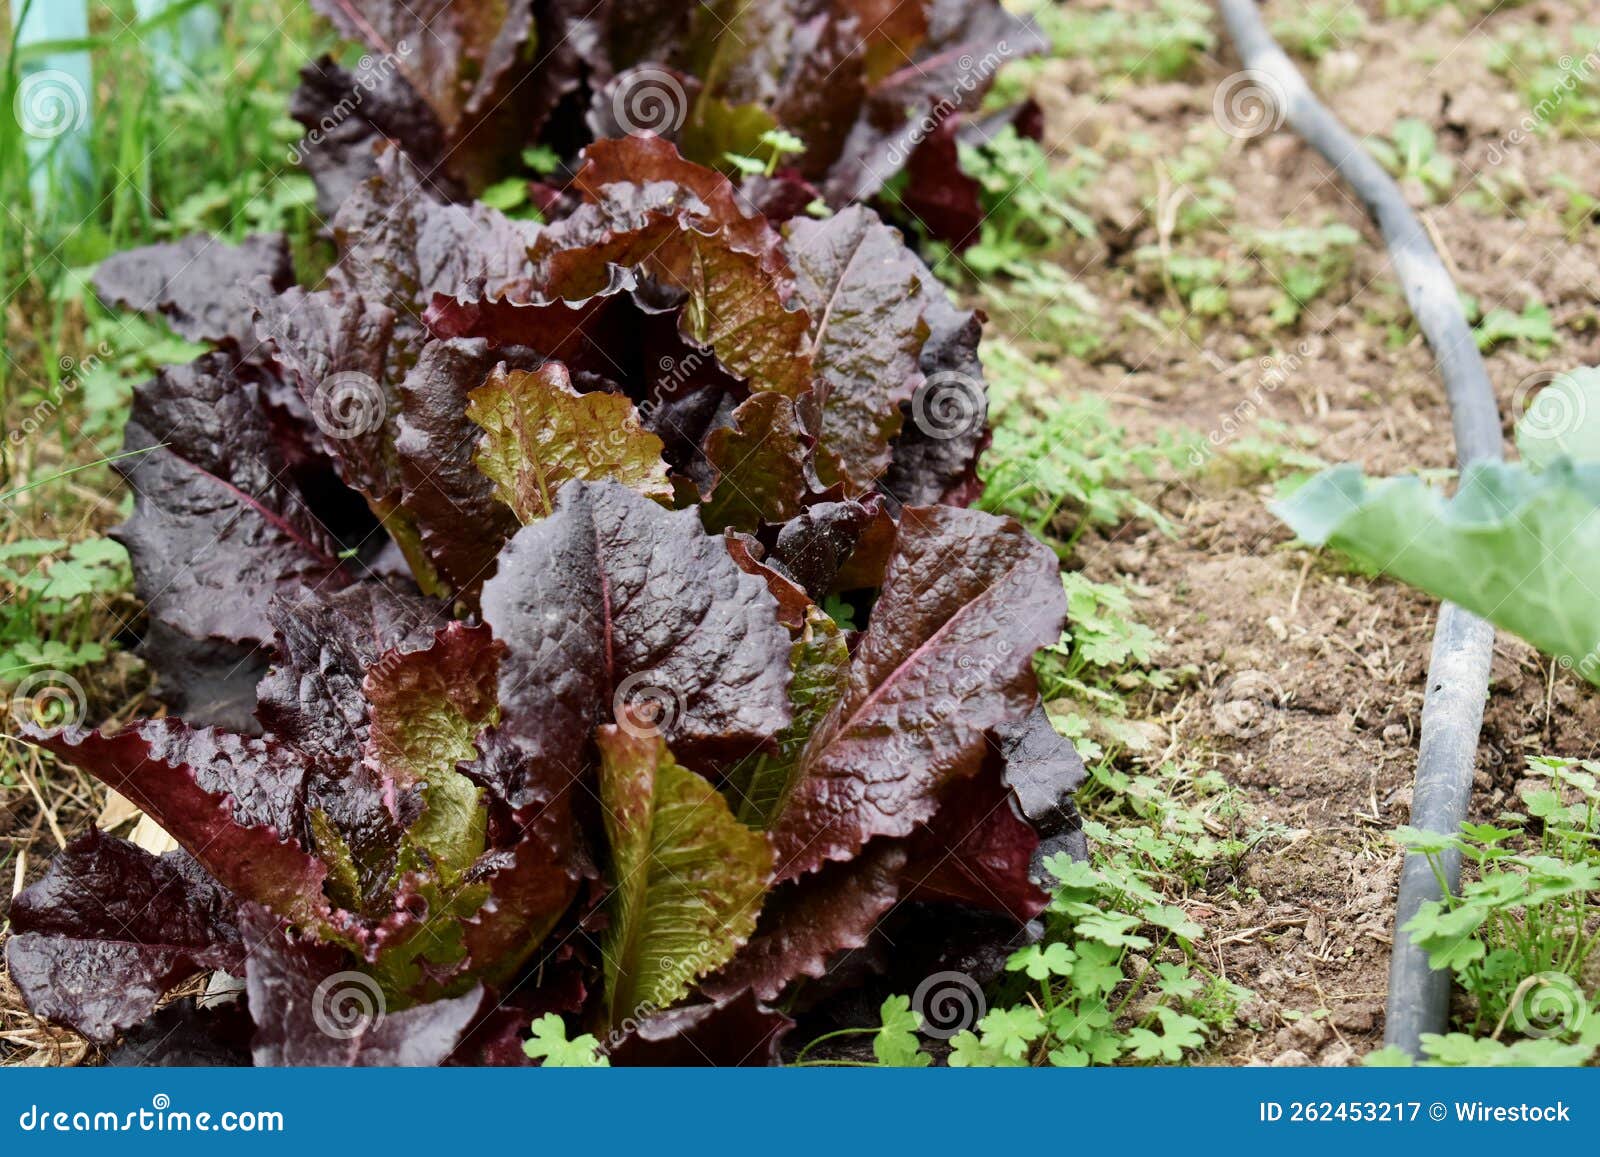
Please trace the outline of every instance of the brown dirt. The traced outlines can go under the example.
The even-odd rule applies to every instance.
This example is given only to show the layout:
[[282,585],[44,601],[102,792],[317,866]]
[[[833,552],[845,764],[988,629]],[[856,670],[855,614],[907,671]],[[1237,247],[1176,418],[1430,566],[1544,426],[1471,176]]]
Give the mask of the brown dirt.
[[[1210,916],[1209,961],[1259,996],[1244,1018],[1258,1024],[1222,1043],[1224,1063],[1344,1064],[1380,1043],[1399,856],[1384,834],[1407,820],[1425,673],[1436,607],[1430,600],[1297,549],[1264,505],[1273,488],[1227,458],[1227,446],[1271,420],[1308,431],[1312,452],[1329,461],[1357,460],[1372,474],[1452,466],[1450,422],[1430,352],[1414,332],[1376,231],[1324,162],[1289,132],[1230,143],[1214,125],[1213,86],[1239,67],[1223,47],[1196,83],[1126,83],[1107,98],[1089,62],[1057,61],[1044,88],[1054,147],[1093,146],[1110,162],[1094,197],[1105,244],[1082,246],[1065,260],[1122,324],[1096,365],[1064,362],[1065,380],[1121,402],[1118,418],[1141,435],[1188,430],[1222,445],[1204,470],[1167,488],[1161,503],[1179,529],[1172,540],[1139,525],[1083,544],[1079,554],[1091,578],[1130,577],[1147,591],[1140,614],[1170,642],[1166,666],[1195,665],[1199,678],[1158,706],[1155,718],[1180,756],[1219,771],[1242,792],[1252,817],[1273,832],[1247,857],[1237,886],[1189,899]],[[1425,21],[1389,20],[1367,3],[1368,32],[1306,69],[1316,88],[1355,132],[1386,132],[1399,115],[1427,120],[1458,169],[1453,193],[1430,207],[1410,191],[1465,292],[1517,312],[1533,296],[1550,306],[1562,342],[1544,358],[1506,345],[1487,358],[1504,413],[1530,373],[1600,362],[1596,230],[1569,238],[1551,176],[1594,174],[1594,141],[1537,136],[1491,161],[1525,109],[1513,83],[1486,68],[1488,47],[1512,25],[1539,24],[1547,35],[1571,40],[1577,6],[1551,0],[1468,20],[1451,8]],[[1472,808],[1478,818],[1498,813],[1528,754],[1595,755],[1598,701],[1518,640],[1500,635]],[[1365,240],[1347,275],[1292,328],[1274,330],[1265,317],[1276,290],[1239,242],[1252,229],[1337,222],[1359,229]],[[1219,257],[1245,275],[1229,316],[1151,330],[1128,320],[1169,306],[1162,284],[1136,271],[1133,250],[1170,241],[1176,250]],[[1222,150],[1216,172],[1238,190],[1233,216],[1171,241],[1159,223],[1186,191],[1156,176],[1161,161],[1196,143]],[[1475,173],[1525,195],[1511,205],[1490,194],[1465,197]],[[998,318],[999,328],[1031,338],[1026,318]]]

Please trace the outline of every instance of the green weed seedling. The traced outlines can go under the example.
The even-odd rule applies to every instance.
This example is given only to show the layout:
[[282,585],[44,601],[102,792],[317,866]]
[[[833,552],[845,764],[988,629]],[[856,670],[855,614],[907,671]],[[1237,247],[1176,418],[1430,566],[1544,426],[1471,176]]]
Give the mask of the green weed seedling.
[[1149,245],[1134,252],[1133,259],[1137,267],[1158,272],[1167,290],[1182,303],[1187,312],[1198,318],[1216,318],[1226,314],[1230,306],[1230,285],[1238,281],[1240,270],[1213,256],[1163,250],[1159,245]]
[[[1503,308],[1495,308],[1481,316],[1474,328],[1474,337],[1480,351],[1488,352],[1505,343],[1514,342],[1524,344],[1541,357],[1546,354],[1561,340],[1554,328],[1549,308],[1537,301],[1529,301],[1520,313]],[[1478,313],[1476,303],[1472,303],[1473,308],[1469,309],[1469,318]]]
[[103,632],[104,616],[96,613],[106,598],[126,588],[131,580],[125,549],[108,539],[92,538],[72,544],[52,539],[20,539],[0,546],[0,689],[13,689],[36,670],[73,671],[104,661],[108,650],[99,637]]
[[1141,519],[1169,533],[1171,528],[1165,516],[1130,488],[1135,481],[1155,479],[1185,460],[1184,449],[1175,438],[1148,445],[1132,444],[1124,428],[1114,421],[1104,400],[1088,393],[1074,398],[1038,386],[1060,378],[998,341],[984,350],[995,439],[979,465],[985,487],[982,508],[1016,517],[1036,533],[1055,536],[1058,552],[1066,556],[1087,528]]
[[[1600,1051],[1600,986],[1595,983],[1595,967],[1600,960],[1600,929],[1596,925],[1596,903],[1600,898],[1600,764],[1538,756],[1528,761],[1531,782],[1519,790],[1523,811],[1504,814],[1496,824],[1464,824],[1460,833],[1449,837],[1402,827],[1396,837],[1408,851],[1425,855],[1438,874],[1446,899],[1426,902],[1404,929],[1428,954],[1431,967],[1450,971],[1466,999],[1457,1008],[1457,1032],[1424,1035],[1422,1064],[1436,1066],[1572,1066],[1590,1063]],[[1468,877],[1457,896],[1449,895],[1439,857],[1451,851],[1461,854]],[[1372,1066],[1408,1066],[1414,1062],[1404,1051],[1387,1047],[1364,1058]]]
[[1020,260],[1004,266],[1003,277],[987,280],[981,288],[990,317],[1007,319],[1011,332],[1055,356],[1065,355],[1087,361],[1094,360],[1107,344],[1103,303],[1085,286],[1059,265],[1052,261]]
[[1286,50],[1313,60],[1319,60],[1336,49],[1361,37],[1368,25],[1363,9],[1342,0],[1312,0],[1302,6],[1296,5],[1273,22],[1272,29],[1274,35]]
[[1271,312],[1271,320],[1280,327],[1295,325],[1307,307],[1340,281],[1348,273],[1352,256],[1361,239],[1356,230],[1340,222],[1313,227],[1293,227],[1255,232],[1250,239],[1251,248],[1264,268],[1277,284],[1281,293]]
[[1137,80],[1175,80],[1190,74],[1216,46],[1210,6],[1198,0],[1158,0],[1154,11],[1133,12],[1076,5],[1038,4],[1033,11],[1051,42],[1054,55],[1091,60],[1102,75],[1119,81],[1127,76]]
[[1485,58],[1489,68],[1517,86],[1536,131],[1557,133],[1565,137],[1587,138],[1600,129],[1600,94],[1596,90],[1589,55],[1600,40],[1600,27],[1574,25],[1561,40],[1537,26],[1524,24],[1504,27],[1489,49]]
[[1558,173],[1550,176],[1550,184],[1564,196],[1565,203],[1562,212],[1562,219],[1570,239],[1575,240],[1587,231],[1593,228],[1600,213],[1600,199],[1573,178],[1565,174]]
[[[979,183],[985,216],[977,241],[962,253],[960,264],[968,275],[991,277],[1009,266],[1058,246],[1065,230],[1086,238],[1096,236],[1094,221],[1082,207],[1090,184],[1104,168],[1104,160],[1090,149],[1078,149],[1065,156],[1051,156],[1036,142],[1019,134],[1009,124],[986,143],[959,145],[961,168]],[[947,260],[937,267],[946,274],[962,272]]]
[[[1207,229],[1224,228],[1233,215],[1238,193],[1234,186],[1215,172],[1223,154],[1221,142],[1226,139],[1219,131],[1214,146],[1186,145],[1175,160],[1157,162],[1165,165],[1167,182],[1177,203],[1173,219],[1173,238],[1188,237]],[[1154,216],[1162,210],[1155,196],[1146,202],[1147,212]]]
[[[1116,812],[1115,826],[1090,817],[1085,826],[1094,852],[1090,863],[1055,855],[1045,863],[1055,880],[1043,939],[1013,954],[1006,967],[1012,978],[980,1018],[948,1039],[947,1063],[954,1067],[1046,1065],[1175,1064],[1188,1059],[1235,1026],[1240,1008],[1253,994],[1206,968],[1197,950],[1205,931],[1172,897],[1204,879],[1216,866],[1236,861],[1249,847],[1249,838],[1216,838],[1211,829],[1239,819],[1234,799],[1218,777],[1171,765],[1149,775],[1127,776],[1100,762],[1084,806]],[[918,1033],[926,1024],[907,996],[885,1000],[872,1044],[881,1065],[922,1066],[932,1060]]]
[[1386,168],[1399,179],[1421,190],[1429,202],[1447,199],[1454,185],[1456,172],[1454,161],[1439,152],[1436,134],[1429,125],[1419,120],[1408,118],[1395,122],[1390,141],[1374,137],[1367,142],[1369,149]]

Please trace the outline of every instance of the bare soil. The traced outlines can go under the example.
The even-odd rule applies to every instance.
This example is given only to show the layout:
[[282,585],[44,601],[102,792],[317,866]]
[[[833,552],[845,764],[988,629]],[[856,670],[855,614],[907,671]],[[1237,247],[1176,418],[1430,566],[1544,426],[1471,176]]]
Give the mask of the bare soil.
[[[1195,665],[1199,678],[1154,707],[1168,750],[1223,773],[1271,835],[1254,849],[1233,886],[1189,899],[1208,927],[1210,963],[1259,995],[1245,1016],[1260,1027],[1238,1031],[1218,1052],[1223,1063],[1346,1064],[1380,1043],[1399,856],[1385,834],[1407,820],[1435,603],[1297,548],[1265,506],[1273,487],[1228,457],[1227,448],[1273,421],[1306,431],[1312,454],[1384,474],[1453,466],[1450,420],[1430,351],[1415,332],[1376,231],[1321,158],[1287,131],[1228,143],[1215,172],[1238,190],[1232,216],[1175,241],[1164,227],[1188,194],[1160,172],[1186,145],[1219,143],[1211,93],[1239,64],[1221,47],[1198,81],[1167,84],[1126,81],[1108,96],[1089,62],[1058,61],[1044,90],[1053,148],[1091,145],[1112,160],[1095,195],[1104,244],[1081,246],[1065,260],[1120,321],[1112,347],[1091,365],[1067,363],[1066,381],[1120,401],[1119,420],[1147,435],[1183,430],[1207,437],[1216,456],[1193,476],[1171,484],[1159,500],[1179,530],[1173,539],[1136,525],[1085,543],[1079,553],[1091,578],[1128,577],[1145,592],[1139,613],[1171,644],[1164,665]],[[1387,19],[1369,2],[1367,33],[1303,68],[1319,93],[1356,133],[1387,133],[1398,116],[1427,121],[1457,168],[1453,191],[1430,205],[1420,187],[1407,188],[1465,293],[1517,313],[1532,298],[1550,307],[1561,342],[1544,356],[1506,344],[1487,357],[1504,414],[1526,403],[1524,383],[1534,373],[1597,363],[1600,250],[1592,220],[1572,236],[1550,177],[1563,173],[1593,191],[1597,143],[1546,134],[1507,144],[1527,109],[1515,76],[1497,77],[1486,64],[1494,43],[1522,24],[1575,44],[1579,21],[1600,22],[1600,7],[1548,0],[1469,19],[1450,7],[1423,21]],[[1503,633],[1498,639],[1472,809],[1485,819],[1505,808],[1528,754],[1596,755],[1600,706],[1575,678]],[[1343,222],[1364,236],[1347,274],[1291,328],[1275,329],[1265,316],[1278,292],[1241,243],[1254,230]],[[1128,319],[1166,309],[1172,300],[1130,255],[1144,245],[1172,245],[1249,270],[1228,315],[1155,331]],[[1003,329],[1029,336],[1025,318],[998,318]],[[1301,6],[1274,2],[1269,17]]]

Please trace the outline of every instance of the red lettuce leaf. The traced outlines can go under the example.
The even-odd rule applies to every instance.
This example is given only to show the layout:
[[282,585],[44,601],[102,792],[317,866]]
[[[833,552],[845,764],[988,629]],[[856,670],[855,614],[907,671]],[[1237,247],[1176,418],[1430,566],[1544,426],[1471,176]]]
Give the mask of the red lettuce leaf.
[[444,151],[441,160],[473,189],[480,188],[501,171],[549,111],[549,102],[558,94],[532,82],[535,0],[313,0],[314,5],[348,37],[360,40],[383,57],[382,65],[400,73],[427,105],[443,134]]
[[256,333],[300,395],[320,449],[337,464],[342,481],[378,501],[390,499],[398,489],[395,466],[383,432],[396,407],[388,367],[396,320],[393,310],[358,297],[329,291],[310,293],[295,286],[282,293],[259,299]]
[[168,1003],[142,1024],[123,1034],[116,1047],[106,1052],[105,1062],[108,1067],[152,1068],[157,1067],[245,1067],[251,1063],[249,1043],[253,1028],[245,1001],[231,998],[203,1004],[195,997],[185,997]]
[[778,604],[779,621],[794,631],[803,627],[813,602],[806,590],[780,570],[762,561],[764,551],[759,541],[752,536],[728,529],[725,533],[725,541],[730,555],[741,570],[761,578]]
[[1086,770],[1082,759],[1071,742],[1055,731],[1042,704],[1036,703],[1026,717],[997,729],[995,733],[1004,767],[1004,779],[1015,795],[1024,816],[1042,836],[1054,836],[1078,827],[1082,822],[1071,799],[1086,777]]
[[374,672],[392,672],[411,654],[431,654],[436,648],[436,630],[449,620],[446,608],[422,599],[392,593],[380,583],[368,582],[328,595],[307,592],[273,605],[276,661],[259,687],[258,716],[270,737],[301,752],[310,761],[305,783],[305,808],[330,826],[349,855],[356,885],[343,902],[361,908],[384,904],[386,887],[395,869],[403,825],[392,768],[371,765],[362,758],[369,742],[372,704],[370,680]]
[[945,786],[977,772],[987,747],[986,732],[1026,713],[1036,696],[1032,665],[1034,651],[1058,637],[1066,612],[1054,553],[1011,520],[964,510],[936,507],[904,510],[884,585],[853,659],[847,690],[802,751],[771,834],[778,857],[778,879],[792,879],[834,860],[850,859],[872,837],[910,835],[916,824],[931,819]]
[[633,403],[623,395],[602,391],[578,393],[565,367],[552,361],[536,371],[510,371],[498,367],[483,384],[469,394],[467,416],[482,429],[474,459],[480,472],[494,481],[496,497],[526,525],[548,516],[562,487],[577,480],[613,481],[659,501],[670,502],[673,494],[659,437],[645,429]]
[[[420,167],[437,175],[446,151],[445,131],[434,112],[400,72],[378,59],[366,56],[354,71],[347,71],[326,55],[301,69],[301,84],[291,96],[289,114],[308,131],[293,150],[317,186],[317,210],[324,219],[332,218],[358,185],[376,174],[376,152],[382,140],[399,144]],[[459,191],[449,178],[438,174],[435,179],[451,197]]]
[[704,439],[704,457],[714,472],[710,486],[702,489],[702,515],[708,529],[731,528],[750,532],[763,523],[784,523],[800,513],[804,499],[812,487],[806,460],[810,442],[792,401],[781,394],[766,392],[754,394],[733,411],[731,425],[715,427]]
[[[791,576],[807,591],[818,596],[837,590],[836,581],[847,562],[851,562],[868,529],[881,515],[876,497],[869,496],[862,500],[819,502],[809,507],[779,529],[770,554],[770,562]],[[884,554],[892,540],[892,522],[882,515],[886,530]],[[879,561],[877,569],[881,575],[882,565]]]
[[256,1029],[251,1051],[258,1067],[289,1066],[349,1067],[358,1066],[418,1067],[439,1065],[450,1059],[477,1018],[484,999],[481,987],[455,997],[391,1011],[375,981],[349,968],[348,958],[339,950],[298,940],[271,914],[247,905],[241,919],[249,949],[245,975],[249,1005]]
[[418,597],[394,592],[381,583],[367,582],[332,593],[300,591],[271,607],[275,661],[260,685],[257,714],[268,734],[310,756],[340,766],[359,760],[368,733],[369,704],[363,684],[369,672],[386,653],[426,651],[433,645],[435,631],[449,621],[448,607]]
[[881,224],[871,211],[857,206],[822,221],[795,220],[789,227],[787,252],[795,271],[798,294],[814,321],[810,347],[820,382],[822,411],[817,470],[823,484],[843,483],[851,494],[867,492],[890,465],[889,443],[901,428],[901,404],[909,402],[920,381],[919,356],[928,335],[919,293],[923,268],[895,230]]
[[840,953],[865,946],[881,920],[900,900],[907,853],[898,841],[877,841],[848,863],[829,864],[816,873],[781,885],[769,895],[749,944],[725,968],[702,983],[702,990],[712,997],[726,999],[747,991],[764,1000],[774,1000],[797,979],[822,977]]
[[499,363],[516,368],[534,368],[540,360],[526,351],[493,351],[485,341],[430,341],[399,386],[400,411],[395,441],[402,486],[402,505],[418,530],[421,547],[435,570],[451,590],[471,600],[492,571],[498,550],[518,527],[513,513],[494,498],[492,481],[479,472],[472,459],[480,431],[466,415],[468,393],[482,384]]
[[259,646],[271,638],[267,607],[279,592],[302,583],[339,587],[349,580],[339,558],[341,546],[316,516],[314,502],[287,480],[288,464],[279,451],[255,382],[223,354],[208,354],[187,365],[168,368],[136,391],[123,447],[137,453],[117,464],[135,492],[134,515],[113,533],[132,555],[136,589],[154,618],[193,640],[215,638]]
[[206,729],[191,729],[176,719],[148,720],[111,735],[77,729],[51,733],[27,727],[23,737],[89,772],[133,802],[167,831],[222,884],[241,897],[266,904],[302,925],[317,926],[331,917],[330,907],[321,890],[328,866],[305,851],[297,838],[303,824],[306,763],[298,753],[278,743]]
[[548,296],[576,300],[588,298],[608,287],[612,264],[641,268],[650,278],[687,297],[678,319],[685,339],[698,346],[713,348],[722,364],[738,376],[794,398],[810,388],[810,357],[806,345],[807,315],[788,306],[793,287],[779,239],[761,216],[745,211],[726,177],[683,160],[669,143],[649,136],[599,142],[587,149],[574,183],[587,199],[582,208],[540,233],[530,252],[540,267],[538,281]]
[[416,358],[425,337],[420,318],[436,293],[453,293],[481,278],[493,293],[526,280],[532,271],[526,253],[538,227],[511,220],[480,202],[467,206],[448,203],[425,175],[398,149],[386,148],[376,154],[376,175],[359,186],[340,208],[331,228],[341,256],[329,274],[331,287],[392,311],[396,315],[394,366],[402,371]]
[[282,234],[251,235],[235,247],[208,235],[196,234],[178,241],[118,253],[103,260],[94,275],[95,291],[107,303],[164,318],[175,333],[193,342],[233,342],[249,349],[253,344],[251,288],[263,277],[275,293],[291,287],[295,277],[286,241]]
[[502,553],[497,574],[482,591],[483,616],[508,648],[499,686],[506,730],[525,743],[530,756],[576,767],[581,763],[595,724],[618,716],[622,707],[653,705],[662,734],[688,759],[695,750],[747,749],[764,743],[788,721],[788,634],[778,621],[776,604],[761,580],[738,570],[719,537],[704,534],[695,510],[671,512],[615,484],[574,482],[562,489],[552,517],[521,530]]
[[613,1064],[621,1066],[664,1067],[697,1066],[729,1067],[774,1066],[781,1062],[780,1046],[784,1037],[794,1026],[794,1021],[781,1012],[763,1005],[747,992],[719,1002],[691,1004],[657,1014],[637,1024],[608,1052]]
[[771,852],[762,836],[736,820],[725,799],[700,775],[676,762],[659,736],[626,717],[622,725],[603,725],[596,736],[601,756],[599,790],[609,847],[612,890],[605,907],[608,921],[602,952],[605,963],[607,1021],[613,1030],[629,1019],[676,1004],[689,994],[696,980],[730,960],[752,933],[771,874]]
[[508,811],[498,850],[489,851],[476,867],[477,878],[488,885],[489,895],[479,910],[463,922],[463,940],[469,959],[490,979],[503,979],[540,950],[548,934],[571,905],[581,880],[595,874],[582,849],[573,816],[574,774],[556,763],[530,760],[506,737],[492,730],[478,740],[480,755],[475,761],[459,765],[463,774],[486,787]]
[[92,829],[55,857],[46,876],[11,901],[7,961],[13,979],[34,1012],[67,1024],[99,1043],[109,1042],[117,1031],[143,1021],[168,990],[197,972],[211,968],[237,970],[244,958],[232,897],[181,849],[157,858],[130,843]]
[[951,785],[931,822],[908,840],[905,896],[909,900],[942,900],[1005,912],[1023,924],[1043,911],[1050,898],[1030,876],[1033,859],[1040,843],[1039,834],[1028,822],[993,762],[977,775]]
[[257,684],[267,672],[268,654],[267,648],[236,645],[220,640],[194,640],[156,619],[150,618],[137,651],[156,676],[153,694],[174,714],[198,726],[213,726],[243,733],[257,733],[260,727],[255,717]]
[[992,0],[927,0],[928,31],[910,60],[896,63],[889,74],[871,79],[859,115],[822,185],[829,204],[837,207],[873,198],[902,167],[926,134],[944,118],[979,108],[1003,62],[1046,51],[1049,46],[1031,19],[1011,14]]

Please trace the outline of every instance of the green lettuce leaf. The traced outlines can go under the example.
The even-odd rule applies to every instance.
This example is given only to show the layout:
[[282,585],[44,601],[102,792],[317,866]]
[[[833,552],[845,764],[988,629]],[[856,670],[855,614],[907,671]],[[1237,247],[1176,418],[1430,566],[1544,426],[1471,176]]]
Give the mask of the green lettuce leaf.
[[670,1005],[686,996],[695,980],[725,964],[751,936],[771,877],[772,858],[764,837],[737,822],[723,798],[699,775],[678,765],[658,736],[631,723],[601,726],[597,736],[601,757],[600,792],[615,877],[604,949],[609,1020],[612,1025]]
[[466,414],[485,431],[474,460],[480,471],[494,482],[496,498],[510,507],[524,525],[552,514],[556,492],[571,479],[612,480],[669,505],[673,495],[659,437],[645,429],[632,401],[622,395],[599,392],[581,394],[571,386],[567,369],[552,361],[533,373],[498,367],[483,385],[470,392]]

